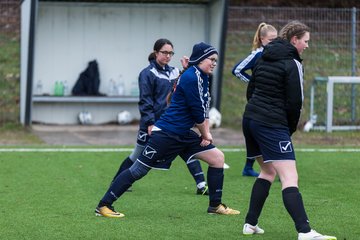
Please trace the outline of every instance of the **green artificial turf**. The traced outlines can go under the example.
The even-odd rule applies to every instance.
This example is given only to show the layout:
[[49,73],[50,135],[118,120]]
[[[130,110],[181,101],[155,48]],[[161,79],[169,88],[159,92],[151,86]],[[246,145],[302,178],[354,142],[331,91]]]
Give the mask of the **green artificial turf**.
[[[153,171],[132,186],[133,192],[127,192],[114,204],[115,209],[127,215],[122,219],[112,219],[94,216],[94,209],[106,190],[119,165],[130,152],[36,152],[12,152],[0,151],[0,239],[166,239],[241,239],[282,240],[297,239],[297,234],[293,224],[282,203],[280,181],[274,182],[260,219],[259,224],[265,231],[264,236],[241,236],[245,215],[248,207],[250,194],[254,178],[241,176],[241,171],[244,164],[245,154],[243,150],[239,152],[225,151],[226,162],[230,165],[230,169],[225,170],[225,179],[223,193],[223,203],[242,212],[240,216],[216,216],[207,214],[208,197],[195,194],[196,186],[182,159],[176,159],[169,171]],[[358,203],[360,198],[359,183],[357,173],[360,168],[360,152],[304,152],[298,151],[297,155],[300,189],[312,227],[322,233],[337,236],[339,240],[359,239],[360,231],[357,227],[360,221]],[[203,168],[206,175],[207,166],[203,163]]]

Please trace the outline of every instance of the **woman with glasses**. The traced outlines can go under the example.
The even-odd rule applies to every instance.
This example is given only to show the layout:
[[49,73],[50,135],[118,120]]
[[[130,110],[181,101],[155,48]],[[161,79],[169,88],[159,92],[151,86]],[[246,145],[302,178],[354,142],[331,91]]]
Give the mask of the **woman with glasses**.
[[[115,211],[112,205],[134,182],[142,178],[152,169],[169,169],[173,160],[179,155],[190,164],[196,159],[204,160],[208,165],[207,177],[209,190],[209,206],[207,210],[209,214],[237,215],[241,212],[231,209],[222,203],[222,193],[224,174],[224,154],[212,144],[213,140],[210,132],[208,115],[210,103],[209,80],[209,76],[213,71],[216,65],[218,54],[217,50],[204,42],[194,45],[187,69],[178,80],[174,89],[169,106],[157,121],[151,129],[151,135],[144,149],[130,168],[120,173],[103,197],[97,207],[97,211],[101,216],[119,218],[125,216],[122,213]],[[158,51],[166,51],[169,57],[172,48],[165,48]],[[192,127],[196,127],[200,133],[200,135],[193,130]]]
[[295,154],[291,139],[291,135],[295,132],[300,116],[303,100],[303,68],[300,56],[309,45],[310,31],[306,25],[298,21],[292,21],[285,25],[280,32],[279,37],[265,46],[263,53],[255,67],[247,89],[247,96],[248,102],[245,108],[243,119],[243,131],[246,143],[247,157],[256,157],[261,169],[260,174],[253,186],[251,194],[249,207],[243,228],[243,235],[263,234],[264,230],[258,226],[258,221],[272,184],[277,174],[281,180],[282,190],[282,201],[293,221],[298,235],[298,240],[335,240],[336,237],[323,235],[311,229],[298,186],[298,177]]
[[[140,121],[136,145],[132,153],[125,159],[124,159],[112,181],[113,182],[120,173],[130,167],[136,160],[143,150],[150,136],[154,124],[165,110],[167,106],[167,96],[171,90],[175,80],[179,75],[179,69],[168,65],[174,54],[173,45],[169,39],[158,39],[154,44],[153,50],[148,57],[149,65],[140,72],[138,80],[139,82],[140,95],[139,108],[141,118]],[[197,187],[196,193],[200,195],[208,195],[207,187],[204,175],[199,160],[195,160],[186,164],[196,183]],[[182,59],[182,64],[187,65],[187,59]]]
[[[252,49],[252,53],[235,65],[232,71],[233,75],[246,83],[250,82],[251,75],[249,75],[248,71],[253,70],[256,62],[261,56],[263,50],[266,45],[277,37],[277,31],[275,27],[269,24],[263,23],[259,24],[254,36],[253,41]],[[254,158],[247,158],[242,173],[243,176],[258,177],[259,174],[255,171],[254,171],[253,167],[255,160]]]

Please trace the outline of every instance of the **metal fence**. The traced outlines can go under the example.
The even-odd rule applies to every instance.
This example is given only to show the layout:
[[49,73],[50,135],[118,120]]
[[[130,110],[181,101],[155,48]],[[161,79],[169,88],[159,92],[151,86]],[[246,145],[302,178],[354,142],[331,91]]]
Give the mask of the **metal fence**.
[[19,34],[20,28],[20,16],[19,18],[20,10],[20,1],[16,0],[1,0],[0,3],[0,33],[3,34],[11,34],[11,35],[15,34]]
[[0,102],[0,127],[5,123],[13,123],[19,122],[19,85],[20,77],[19,79],[20,51],[19,41],[20,29],[20,1],[16,0],[1,0],[0,5],[0,95],[1,93]]
[[[249,54],[254,34],[259,23],[264,22],[271,24],[280,31],[281,27],[292,20],[298,20],[309,26],[311,30],[310,37],[310,46],[302,55],[305,72],[305,84],[304,88],[305,98],[302,119],[303,124],[309,117],[309,104],[310,87],[315,77],[338,76],[354,76],[358,75],[357,63],[359,62],[356,51],[359,47],[359,31],[360,17],[357,9],[301,8],[275,7],[230,7],[228,18],[228,26],[226,60],[224,71],[225,78],[224,89],[222,93],[222,103],[224,104],[235,96],[231,94],[231,89],[237,88],[237,94],[244,96],[246,87],[235,85],[234,80],[229,73],[234,64]],[[356,94],[359,90],[357,85],[338,85],[334,91],[334,121],[341,122],[346,122],[350,121],[359,123],[360,103],[356,98]],[[318,117],[318,124],[325,124],[326,91],[325,84],[322,86],[318,85],[316,90],[314,107]],[[245,98],[238,100],[245,104]],[[229,112],[228,114],[233,116],[236,112]],[[232,87],[225,87],[230,84]]]

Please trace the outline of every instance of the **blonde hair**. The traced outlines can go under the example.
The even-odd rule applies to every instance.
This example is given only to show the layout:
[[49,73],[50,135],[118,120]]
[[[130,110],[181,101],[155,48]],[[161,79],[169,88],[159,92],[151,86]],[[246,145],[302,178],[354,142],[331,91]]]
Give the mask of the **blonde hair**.
[[256,50],[258,48],[262,46],[261,38],[266,36],[268,32],[277,32],[276,28],[273,26],[269,24],[263,22],[259,24],[254,36],[252,47],[252,50]]
[[279,37],[290,42],[291,38],[295,36],[300,39],[301,38],[303,37],[305,33],[310,31],[310,28],[306,25],[302,23],[299,21],[295,20],[290,22],[283,27],[280,32]]

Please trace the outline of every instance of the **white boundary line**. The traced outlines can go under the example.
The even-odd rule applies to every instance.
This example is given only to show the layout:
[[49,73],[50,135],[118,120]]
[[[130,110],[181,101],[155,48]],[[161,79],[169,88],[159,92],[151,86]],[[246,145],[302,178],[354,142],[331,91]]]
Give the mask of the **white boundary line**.
[[130,152],[134,149],[132,148],[0,148],[0,152]]
[[[0,152],[130,152],[134,149],[132,148],[0,148]],[[298,148],[300,149],[295,149],[295,152],[360,152],[360,148]],[[243,148],[239,149],[240,148],[219,148],[224,152],[244,152],[247,151]]]
[[[360,152],[360,148],[322,148],[299,148],[295,149],[295,152]],[[246,150],[247,149],[226,148],[220,149],[224,152],[245,152]]]

